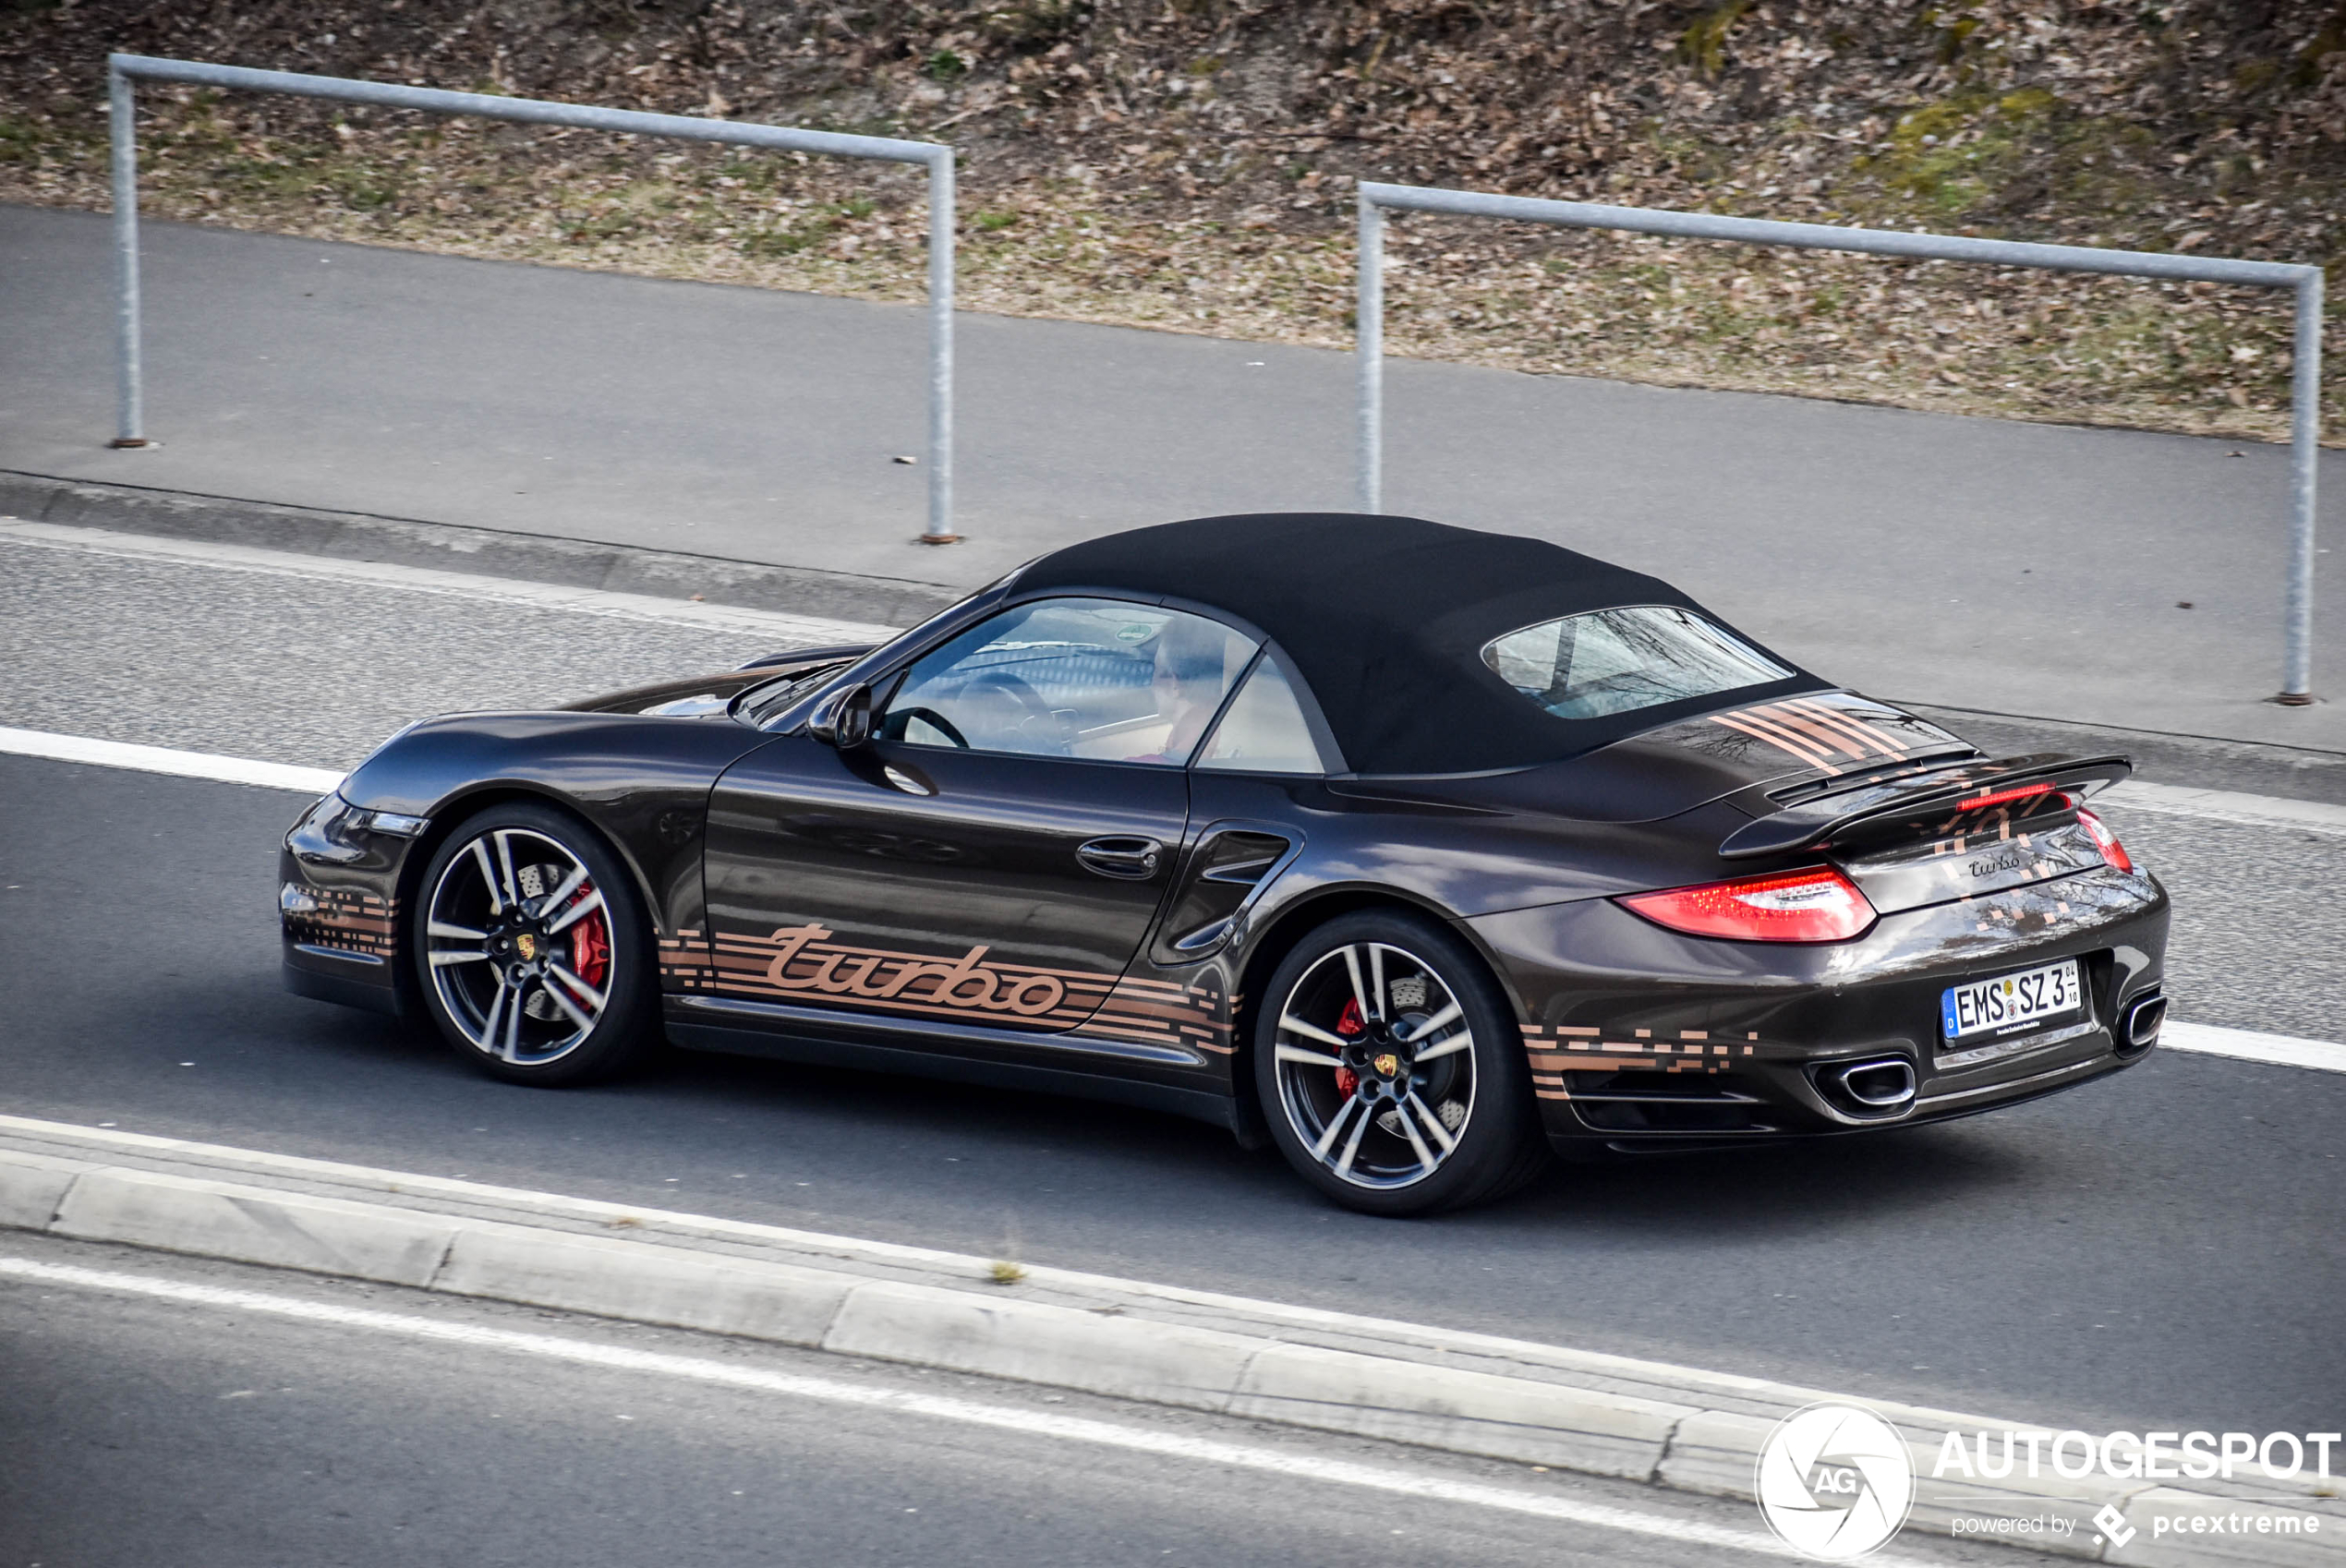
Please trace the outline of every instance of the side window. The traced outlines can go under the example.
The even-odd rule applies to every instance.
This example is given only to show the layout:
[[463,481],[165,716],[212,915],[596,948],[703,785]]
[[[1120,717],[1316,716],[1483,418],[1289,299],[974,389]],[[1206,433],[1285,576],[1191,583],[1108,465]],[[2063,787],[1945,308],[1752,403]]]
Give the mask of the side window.
[[1327,770],[1288,678],[1274,658],[1262,658],[1226,714],[1197,766],[1213,770],[1320,774]]
[[1253,642],[1218,622],[1187,613],[1114,600],[1062,597],[1022,605],[989,619],[916,661],[889,699],[877,728],[880,737],[915,744],[992,752],[1181,766],[1196,747],[1207,725],[1255,650]]

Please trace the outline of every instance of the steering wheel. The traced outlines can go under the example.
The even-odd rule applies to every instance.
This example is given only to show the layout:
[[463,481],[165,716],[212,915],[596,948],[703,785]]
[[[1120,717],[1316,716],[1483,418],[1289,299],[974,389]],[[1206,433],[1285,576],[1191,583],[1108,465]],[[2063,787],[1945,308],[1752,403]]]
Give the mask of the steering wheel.
[[913,721],[918,720],[942,734],[954,747],[970,750],[970,742],[955,725],[936,710],[925,706],[916,706],[891,713],[889,718],[902,720],[901,726],[896,726],[896,738],[903,739]]
[[999,695],[1016,711],[1016,717],[1007,728],[1009,733],[1029,742],[1040,741],[1042,744],[1017,747],[1021,750],[1064,754],[1070,742],[1065,723],[1039,693],[1022,678],[1005,669],[983,672],[973,679],[963,690],[964,700],[975,702]]

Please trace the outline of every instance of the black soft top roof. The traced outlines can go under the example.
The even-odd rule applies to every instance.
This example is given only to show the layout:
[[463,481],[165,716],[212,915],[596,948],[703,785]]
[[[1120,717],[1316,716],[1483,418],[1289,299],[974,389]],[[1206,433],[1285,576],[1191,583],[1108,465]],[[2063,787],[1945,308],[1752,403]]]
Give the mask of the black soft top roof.
[[1251,621],[1282,646],[1310,685],[1350,769],[1362,774],[1457,773],[1523,766],[1575,755],[1624,736],[1695,714],[1825,685],[1808,674],[1736,693],[1590,719],[1559,719],[1512,689],[1481,659],[1482,646],[1500,634],[1559,616],[1635,604],[1702,609],[1667,583],[1539,540],[1451,526],[1417,518],[1342,513],[1273,513],[1204,518],[1143,528],[1078,544],[1041,558],[1019,575],[1017,589],[1087,590],[1191,599]]

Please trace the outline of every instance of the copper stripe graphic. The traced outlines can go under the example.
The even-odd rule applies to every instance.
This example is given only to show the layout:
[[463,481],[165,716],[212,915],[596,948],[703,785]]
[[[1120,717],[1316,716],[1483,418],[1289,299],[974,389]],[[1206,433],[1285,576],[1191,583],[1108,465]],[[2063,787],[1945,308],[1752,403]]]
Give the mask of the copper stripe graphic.
[[1844,754],[1861,757],[1863,754],[1848,744],[1846,741],[1836,739],[1773,705],[1744,710],[1739,716],[1747,723],[1758,724],[1772,734],[1788,738],[1816,752],[1826,765],[1832,764]]
[[1778,710],[1797,718],[1811,732],[1832,742],[1839,748],[1860,756],[1871,754],[1894,759],[1903,754],[1903,748],[1850,716],[1827,706],[1804,699],[1787,699]]
[[1902,762],[1933,742],[1926,739],[1910,742],[1870,721],[1866,712],[1886,718],[1897,717],[1892,710],[1858,709],[1820,697],[1800,697],[1711,716],[1708,721],[1766,742],[1799,761],[1833,776],[1843,771],[1848,761],[1864,762],[1873,758]]
[[1804,731],[1855,758],[1862,759],[1874,753],[1896,761],[1905,755],[1905,743],[1874,730],[1844,713],[1812,699],[1790,699],[1781,704],[1770,706],[1760,710],[1778,721],[1800,726]]
[[953,958],[835,942],[830,929],[811,923],[777,929],[769,935],[685,931],[660,941],[662,982],[670,988],[883,1012],[901,1017],[953,1018],[1063,1031],[1081,1027],[1085,1033],[1231,1055],[1229,1010],[1216,988],[994,959],[983,944]]
[[[1540,1098],[1571,1100],[1563,1074],[1568,1071],[1634,1071],[1714,1075],[1731,1070],[1737,1061],[1745,1058],[1790,1059],[1799,1055],[1797,1048],[1750,1042],[1731,1045],[1711,1042],[1708,1031],[1679,1031],[1679,1042],[1621,1039],[1617,1036],[1631,1031],[1607,1031],[1614,1038],[1560,1040],[1554,1044],[1528,1038],[1528,1055],[1534,1080]],[[1526,1028],[1527,1037],[1538,1035],[1538,1025]],[[1598,1031],[1572,1029],[1572,1035],[1593,1034]],[[1567,1030],[1560,1025],[1551,1031],[1563,1035]]]
[[1803,732],[1837,751],[1864,761],[1871,752],[1894,760],[1904,754],[1902,751],[1868,742],[1819,718],[1793,703],[1788,702],[1769,709],[1770,717],[1789,727],[1796,727]]
[[1842,771],[1812,746],[1766,728],[1747,713],[1743,715],[1714,715],[1711,721],[1770,743],[1800,762],[1832,775]]
[[320,904],[318,910],[301,914],[287,913],[284,918],[284,933],[295,942],[390,959],[395,956],[395,902],[364,891],[311,887],[304,888]]
[[1785,704],[1760,710],[1770,721],[1789,731],[1796,733],[1826,748],[1829,754],[1844,754],[1859,759],[1866,758],[1867,751],[1845,735]]
[[1843,730],[1854,735],[1862,742],[1881,751],[1888,757],[1902,758],[1913,748],[1858,717],[1854,712],[1810,699],[1793,699],[1786,705],[1810,713],[1820,721]]

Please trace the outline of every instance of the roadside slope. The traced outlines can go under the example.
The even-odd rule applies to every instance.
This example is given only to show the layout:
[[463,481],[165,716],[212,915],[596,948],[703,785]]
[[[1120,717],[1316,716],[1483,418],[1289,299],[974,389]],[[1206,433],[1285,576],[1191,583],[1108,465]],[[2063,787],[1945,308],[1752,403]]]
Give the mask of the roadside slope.
[[[110,49],[645,108],[947,138],[966,149],[963,302],[973,308],[1329,344],[1346,334],[1351,180],[1368,177],[1783,217],[2328,262],[2346,236],[2346,24],[2330,0],[2183,0],[2156,6],[1767,0],[1240,3],[1237,0],[791,0],[748,7],[572,0],[336,0],[199,7],[34,1],[0,11],[0,198],[93,208],[104,205],[103,55]],[[2286,418],[2286,310],[2206,286],[2171,288],[1416,223],[1397,226],[1389,342],[1401,354],[1678,383],[1782,390],[1923,407],[2271,436]],[[920,287],[918,183],[859,169],[197,93],[146,94],[147,203],[158,215],[484,255],[901,299]]]

